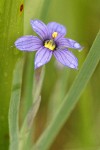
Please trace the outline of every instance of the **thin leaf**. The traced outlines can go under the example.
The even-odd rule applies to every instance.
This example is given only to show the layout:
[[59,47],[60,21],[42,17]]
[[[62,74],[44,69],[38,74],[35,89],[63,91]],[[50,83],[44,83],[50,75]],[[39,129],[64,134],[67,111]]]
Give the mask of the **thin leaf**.
[[10,150],[18,150],[19,146],[19,110],[20,104],[21,90],[22,78],[23,64],[21,60],[20,62],[18,62],[16,67],[14,71],[14,76],[12,86],[11,98],[10,102],[9,115],[9,127],[10,143]]
[[100,32],[99,32],[96,38],[84,63],[71,88],[69,92],[65,97],[62,104],[53,120],[51,123],[44,132],[37,142],[35,146],[33,146],[32,150],[39,150],[39,149],[43,150],[47,150],[50,146],[54,140],[60,130],[68,118],[75,106],[78,101],[80,96],[85,88],[95,69],[100,59]]
[[[41,91],[44,78],[45,74],[45,67],[42,67],[42,69],[38,71],[38,69],[35,73],[34,79],[34,83],[33,96],[33,100],[34,98],[33,102],[37,100],[39,96]],[[41,71],[41,72],[40,73],[40,71]]]
[[40,93],[42,88],[43,81],[45,73],[45,72],[44,68],[45,69],[43,66],[42,70],[38,70],[36,71],[36,75],[34,77],[34,83],[33,98],[33,104],[26,116],[22,125],[20,133],[20,148],[18,149],[23,150],[27,150],[29,148],[28,139],[32,140],[30,138],[33,122],[34,124],[34,119],[38,111],[41,99]]
[[27,150],[28,145],[27,147],[28,138],[29,138],[33,123],[35,117],[38,111],[40,105],[41,97],[39,97],[35,102],[30,110],[27,115],[24,122],[20,132],[20,142],[19,149],[21,150],[25,150],[26,149]]

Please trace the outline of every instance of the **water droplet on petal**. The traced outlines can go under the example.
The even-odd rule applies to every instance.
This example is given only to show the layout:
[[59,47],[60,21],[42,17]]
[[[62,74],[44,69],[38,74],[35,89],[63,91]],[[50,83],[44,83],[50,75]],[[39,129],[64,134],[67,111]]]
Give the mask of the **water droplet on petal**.
[[35,63],[35,69],[43,65],[40,61],[39,63]]
[[38,67],[43,65],[42,64],[41,62],[37,64]]
[[75,43],[74,46],[76,48],[80,48],[80,44],[79,43]]
[[76,68],[75,65],[71,64],[70,65],[71,68]]

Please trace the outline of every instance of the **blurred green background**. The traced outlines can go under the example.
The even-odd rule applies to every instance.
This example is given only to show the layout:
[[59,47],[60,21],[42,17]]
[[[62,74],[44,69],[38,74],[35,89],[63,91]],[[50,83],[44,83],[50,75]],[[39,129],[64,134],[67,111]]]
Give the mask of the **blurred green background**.
[[[6,1],[1,0],[0,3],[0,39],[2,39],[0,42],[0,106],[0,149],[4,150],[8,149],[9,138],[8,125],[8,113],[9,103],[11,92],[12,78],[12,74],[17,60],[23,55],[25,59],[26,65],[24,70],[23,97],[25,97],[25,89],[29,92],[32,90],[32,85],[34,70],[33,61],[34,57],[33,53],[29,54],[20,52],[14,48],[10,47],[14,45],[14,41],[19,37],[23,35],[34,34],[30,25],[30,19],[41,19],[46,23],[53,21],[58,22],[66,26],[67,30],[67,37],[71,38],[77,41],[84,46],[84,50],[80,52],[72,50],[74,54],[78,57],[79,61],[79,69],[80,69],[86,57],[99,29],[100,25],[100,0],[54,0],[48,1],[44,0],[25,0],[24,4],[21,0],[17,1],[11,0]],[[50,150],[75,150],[79,149],[90,150],[88,149],[99,150],[100,148],[100,85],[100,63],[96,69],[92,77],[73,112],[71,114],[68,120],[56,138]],[[70,88],[75,78],[79,71],[72,70],[64,67],[59,69],[56,62],[54,58],[46,65],[46,72],[42,90],[41,94],[42,98],[41,105],[35,120],[35,133],[34,137],[35,141],[37,140],[40,135],[52,119],[60,105],[65,94]],[[27,113],[27,110],[30,106],[32,102],[28,101],[24,102],[25,98],[22,103],[22,107]],[[23,16],[23,12],[20,12],[20,7],[22,3],[24,6],[24,18]],[[23,111],[20,111],[20,116],[24,116]],[[26,78],[28,78],[30,82],[26,82]],[[28,86],[26,89],[25,82]],[[29,73],[26,72],[29,71]]]

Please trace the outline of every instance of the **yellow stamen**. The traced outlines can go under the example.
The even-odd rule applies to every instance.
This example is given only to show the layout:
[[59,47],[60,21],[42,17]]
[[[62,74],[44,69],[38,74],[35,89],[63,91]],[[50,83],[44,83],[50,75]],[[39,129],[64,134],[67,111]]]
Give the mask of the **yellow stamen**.
[[45,47],[51,50],[54,50],[56,46],[53,40],[47,40],[46,42],[45,40],[44,47]]
[[53,32],[52,35],[53,38],[55,38],[59,35],[58,34],[57,32]]

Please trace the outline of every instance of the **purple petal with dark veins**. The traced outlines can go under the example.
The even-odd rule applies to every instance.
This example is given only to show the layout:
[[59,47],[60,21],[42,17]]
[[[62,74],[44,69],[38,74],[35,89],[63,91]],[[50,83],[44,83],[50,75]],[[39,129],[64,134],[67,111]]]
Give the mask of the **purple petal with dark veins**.
[[20,38],[15,41],[15,45],[19,50],[26,51],[35,51],[39,49],[40,49],[41,45],[42,47],[42,42],[38,37],[30,35],[25,35],[27,36],[24,36]]
[[41,47],[37,52],[35,56],[35,69],[45,64],[50,61],[50,60],[52,56],[52,51],[51,51],[44,47]]
[[55,50],[53,53],[55,57],[59,62],[68,67],[71,68],[77,69],[78,64],[78,60],[77,59],[71,52],[66,49],[62,50]]
[[49,35],[47,26],[41,21],[39,20],[31,20],[31,24],[33,29],[43,40],[48,39]]
[[52,35],[53,32],[57,32],[58,33],[58,37],[64,37],[66,34],[66,28],[62,25],[58,23],[54,22],[51,22],[47,24],[47,26],[51,35]]
[[61,38],[56,41],[58,46],[58,48],[62,49],[68,47],[66,48],[71,48],[75,49],[82,50],[83,47],[77,42],[71,39],[65,38]]

